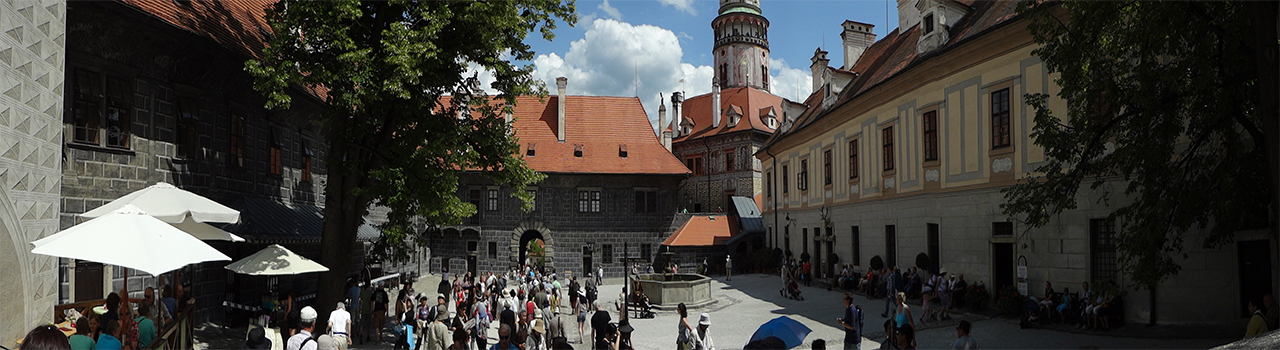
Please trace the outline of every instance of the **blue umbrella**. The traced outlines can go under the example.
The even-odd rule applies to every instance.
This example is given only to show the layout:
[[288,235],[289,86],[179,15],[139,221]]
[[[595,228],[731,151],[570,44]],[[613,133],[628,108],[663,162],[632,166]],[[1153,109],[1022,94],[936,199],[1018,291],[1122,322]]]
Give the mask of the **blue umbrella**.
[[760,326],[750,339],[752,341],[760,340],[770,337],[776,337],[784,342],[788,349],[802,345],[805,338],[811,331],[811,329],[796,321],[786,316],[782,316],[771,320]]

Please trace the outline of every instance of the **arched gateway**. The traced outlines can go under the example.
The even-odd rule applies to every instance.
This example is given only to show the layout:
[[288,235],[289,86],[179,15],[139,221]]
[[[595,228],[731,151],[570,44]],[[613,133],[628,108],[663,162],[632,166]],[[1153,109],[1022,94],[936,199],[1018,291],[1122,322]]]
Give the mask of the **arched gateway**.
[[554,259],[555,255],[554,244],[554,240],[549,229],[539,221],[527,220],[522,222],[513,230],[511,235],[509,261],[512,266],[521,266],[524,262],[528,254],[528,243],[536,239],[541,239],[544,243],[544,250],[546,265],[549,271],[554,271]]

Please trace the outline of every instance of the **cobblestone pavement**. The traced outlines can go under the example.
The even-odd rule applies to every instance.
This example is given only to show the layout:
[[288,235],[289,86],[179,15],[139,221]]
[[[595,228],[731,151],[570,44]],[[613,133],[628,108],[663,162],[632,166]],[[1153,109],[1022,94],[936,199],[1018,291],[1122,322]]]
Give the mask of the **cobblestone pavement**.
[[[831,349],[842,348],[843,332],[836,326],[836,318],[842,316],[842,292],[802,286],[804,301],[784,299],[778,292],[781,283],[776,275],[738,275],[731,281],[726,281],[720,275],[712,283],[712,293],[717,302],[702,309],[690,310],[689,321],[696,324],[699,315],[704,312],[709,314],[712,324],[710,330],[717,349],[740,349],[760,325],[776,317],[785,315],[802,323],[813,330],[799,349],[808,349],[814,339],[825,339]],[[1228,343],[1236,339],[1206,337],[1200,338],[1191,335],[1175,338],[1139,338],[1125,337],[1119,332],[1086,334],[1047,329],[1020,329],[1014,320],[995,319],[969,314],[953,314],[955,319],[943,322],[919,324],[918,343],[920,349],[948,349],[956,337],[955,326],[963,318],[973,323],[973,335],[983,349],[1204,349]],[[659,312],[655,319],[632,319],[631,323],[636,329],[632,336],[635,348],[643,350],[675,349],[677,315],[673,312]],[[877,349],[882,339],[884,300],[854,295],[854,303],[862,306],[868,333],[862,344],[862,349]],[[204,342],[198,349],[238,348],[242,341],[228,341],[215,338],[236,337],[243,339],[244,329],[228,329],[207,325],[198,335]],[[621,293],[622,279],[608,280],[600,289],[600,299],[609,305],[607,309],[615,322],[618,318],[617,310],[613,303]],[[439,276],[426,276],[414,284],[417,291],[433,295]],[[571,329],[568,338],[575,342],[578,338],[575,317],[569,314],[567,304],[562,315]],[[385,341],[380,344],[355,344],[350,349],[391,349],[391,345]],[[497,342],[496,322],[489,334],[489,344]],[[573,342],[574,348],[587,349],[589,345]],[[591,338],[589,321],[585,328],[587,338]],[[384,339],[394,339],[389,331],[384,333]],[[918,310],[920,305],[913,305],[913,311]]]

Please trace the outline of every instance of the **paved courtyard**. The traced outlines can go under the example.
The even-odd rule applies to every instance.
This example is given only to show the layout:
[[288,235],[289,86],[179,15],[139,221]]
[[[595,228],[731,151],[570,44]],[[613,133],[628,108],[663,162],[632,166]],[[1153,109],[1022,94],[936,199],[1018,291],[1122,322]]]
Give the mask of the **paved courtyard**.
[[[735,349],[743,347],[758,326],[776,317],[785,315],[804,324],[813,330],[799,349],[808,349],[813,339],[826,339],[830,348],[839,349],[844,335],[834,321],[842,315],[841,292],[815,288],[802,287],[805,300],[800,302],[779,296],[779,277],[771,275],[744,275],[727,282],[719,275],[712,283],[713,295],[718,301],[704,309],[690,311],[690,322],[695,324],[700,313],[708,313],[712,322],[711,333],[717,349]],[[949,348],[956,336],[954,325],[963,318],[973,323],[973,335],[983,349],[1205,349],[1237,340],[1233,338],[1198,336],[1195,331],[1174,331],[1174,335],[1159,337],[1124,337],[1122,332],[1100,333],[1078,333],[1047,329],[1020,329],[1014,320],[992,319],[978,315],[956,314],[954,319],[943,323],[919,324],[918,343],[921,349]],[[636,329],[632,336],[636,350],[663,350],[675,348],[677,316],[674,312],[659,312],[655,319],[634,319],[630,322]],[[884,302],[855,295],[854,303],[862,306],[868,333],[862,344],[862,349],[877,349],[883,339],[882,331]],[[201,349],[242,348],[244,329],[230,329],[207,325],[198,334]],[[622,284],[620,279],[606,282],[600,289],[601,300],[608,302],[611,317],[615,322],[619,316],[611,304],[621,292]],[[434,291],[439,276],[424,277],[414,286],[417,291]],[[571,327],[569,339],[577,341],[576,319],[567,313],[562,316]],[[391,349],[391,344],[354,344],[351,349]],[[496,322],[490,334],[490,344],[497,341]],[[574,348],[587,349],[589,345],[573,343]],[[590,326],[588,322],[584,339],[590,337]],[[383,339],[393,339],[388,331]]]

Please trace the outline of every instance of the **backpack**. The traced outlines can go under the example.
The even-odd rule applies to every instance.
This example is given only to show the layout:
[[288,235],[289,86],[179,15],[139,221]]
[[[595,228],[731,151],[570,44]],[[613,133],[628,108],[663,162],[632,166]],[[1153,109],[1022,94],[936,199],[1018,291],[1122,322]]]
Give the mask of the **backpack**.
[[856,320],[856,324],[860,337],[863,330],[863,324],[864,326],[863,317],[863,313],[859,305],[854,305],[855,310],[854,311],[854,316]]

